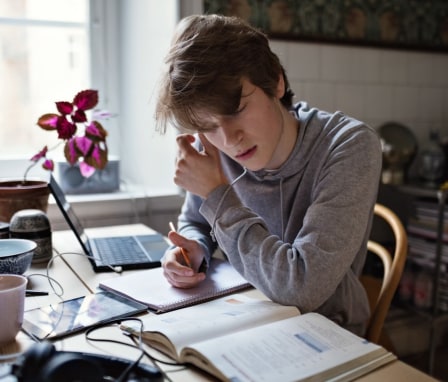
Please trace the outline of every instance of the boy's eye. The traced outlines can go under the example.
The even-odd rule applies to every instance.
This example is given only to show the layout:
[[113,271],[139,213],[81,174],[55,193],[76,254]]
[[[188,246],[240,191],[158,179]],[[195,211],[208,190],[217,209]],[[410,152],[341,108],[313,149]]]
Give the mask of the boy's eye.
[[217,131],[218,127],[216,126],[205,126],[207,127],[203,127],[200,132],[203,133],[212,133],[216,131]]
[[204,121],[201,125],[200,132],[207,133],[216,131],[218,128],[219,127],[217,123],[215,123],[208,121]]
[[235,111],[234,115],[235,114],[238,114],[242,112],[246,108],[246,104],[241,106]]

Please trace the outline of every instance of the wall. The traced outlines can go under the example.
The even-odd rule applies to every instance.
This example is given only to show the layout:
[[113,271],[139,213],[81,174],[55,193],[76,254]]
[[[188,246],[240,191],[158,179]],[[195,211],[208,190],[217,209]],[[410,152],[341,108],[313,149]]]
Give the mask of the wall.
[[120,157],[122,169],[128,183],[135,184],[143,184],[150,192],[167,193],[174,193],[179,192],[171,179],[174,172],[174,159],[176,155],[175,134],[175,129],[169,129],[164,136],[155,131],[154,120],[154,109],[157,87],[164,57],[168,50],[173,30],[178,18],[177,1],[171,0],[159,1],[133,0],[131,1],[119,1],[119,35],[120,41],[118,54],[120,62],[120,82],[118,86],[120,90],[120,120],[121,126],[120,147]]
[[330,111],[340,110],[366,122],[375,128],[388,121],[397,121],[407,126],[414,132],[421,143],[426,142],[430,129],[438,129],[441,137],[448,137],[448,54],[383,49],[338,45],[317,44],[272,40],[272,48],[279,55],[286,69],[297,100],[306,100],[312,105]]

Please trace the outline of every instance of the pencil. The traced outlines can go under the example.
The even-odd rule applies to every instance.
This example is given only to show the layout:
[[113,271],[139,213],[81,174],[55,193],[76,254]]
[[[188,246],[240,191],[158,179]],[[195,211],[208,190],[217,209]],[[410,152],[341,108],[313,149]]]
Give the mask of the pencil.
[[[186,252],[183,247],[180,247],[181,253],[185,262],[188,267],[192,268],[192,266],[189,258]],[[177,232],[177,231],[173,223],[171,222],[169,222],[170,229],[175,232]]]

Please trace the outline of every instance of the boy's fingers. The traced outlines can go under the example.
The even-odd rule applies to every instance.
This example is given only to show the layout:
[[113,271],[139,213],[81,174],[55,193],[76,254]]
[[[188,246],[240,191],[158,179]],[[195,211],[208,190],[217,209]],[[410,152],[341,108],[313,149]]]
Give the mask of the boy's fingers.
[[199,136],[199,138],[204,148],[204,150],[206,154],[215,157],[218,151],[216,147],[209,142],[205,135],[200,133]]

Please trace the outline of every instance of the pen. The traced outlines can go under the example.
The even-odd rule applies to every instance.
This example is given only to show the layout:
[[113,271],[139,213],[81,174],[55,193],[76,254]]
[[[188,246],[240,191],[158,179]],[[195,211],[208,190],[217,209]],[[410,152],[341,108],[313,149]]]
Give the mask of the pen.
[[[184,248],[180,247],[181,253],[185,262],[188,267],[192,268],[192,266],[189,258]],[[177,232],[177,231],[173,223],[171,222],[169,222],[170,229],[175,232]]]
[[49,293],[45,291],[31,290],[26,290],[26,296],[44,296],[49,294]]

